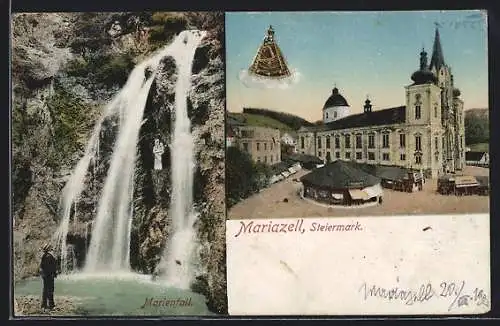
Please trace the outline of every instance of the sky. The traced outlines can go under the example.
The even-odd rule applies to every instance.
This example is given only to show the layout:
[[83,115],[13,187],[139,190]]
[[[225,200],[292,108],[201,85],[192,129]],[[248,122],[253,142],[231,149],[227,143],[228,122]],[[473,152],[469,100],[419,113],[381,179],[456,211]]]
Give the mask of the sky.
[[[226,12],[226,83],[227,109],[231,112],[241,112],[244,107],[257,107],[295,114],[312,122],[321,119],[323,105],[336,85],[351,107],[351,113],[362,112],[365,99],[369,95],[374,110],[405,105],[405,86],[412,84],[411,74],[419,68],[419,54],[424,46],[430,63],[436,26],[438,22],[445,63],[451,66],[455,84],[461,91],[465,108],[488,108],[488,61],[486,13],[478,10],[461,11],[366,12]],[[246,87],[238,78],[240,71],[248,69],[265,35],[269,25],[273,26],[277,43],[285,57],[290,68],[299,70],[301,80],[287,89],[262,89]]]

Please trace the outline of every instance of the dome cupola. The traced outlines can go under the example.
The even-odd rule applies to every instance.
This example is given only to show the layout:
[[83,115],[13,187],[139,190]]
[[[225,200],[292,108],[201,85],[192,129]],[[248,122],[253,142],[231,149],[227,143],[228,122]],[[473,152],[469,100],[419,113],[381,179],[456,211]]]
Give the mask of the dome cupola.
[[411,79],[414,81],[414,85],[418,85],[432,83],[436,84],[437,82],[437,77],[428,69],[427,62],[427,54],[423,48],[420,54],[420,69],[416,71],[412,74]]
[[329,97],[325,103],[324,108],[335,107],[342,107],[349,106],[346,100],[339,92],[338,88],[336,87],[334,88],[333,88],[331,96]]

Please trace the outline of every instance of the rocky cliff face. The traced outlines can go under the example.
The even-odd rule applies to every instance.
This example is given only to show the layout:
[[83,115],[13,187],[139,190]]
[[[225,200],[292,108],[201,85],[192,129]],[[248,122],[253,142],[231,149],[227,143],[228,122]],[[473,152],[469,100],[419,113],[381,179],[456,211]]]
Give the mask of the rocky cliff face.
[[[50,240],[59,223],[58,203],[62,188],[81,155],[102,107],[124,83],[133,65],[167,42],[180,30],[191,28],[208,30],[209,34],[197,51],[193,65],[192,88],[187,102],[196,142],[195,204],[200,214],[196,227],[200,244],[198,276],[193,289],[204,294],[212,311],[226,314],[224,164],[224,69],[222,51],[223,15],[218,13],[187,13],[181,14],[153,13],[129,14],[104,13],[100,14],[23,14],[14,17],[13,66],[14,92],[13,115],[13,185],[16,279],[37,274],[38,248],[45,242]],[[132,269],[146,273],[155,273],[170,231],[170,152],[166,145],[163,156],[163,170],[153,170],[153,145],[156,137],[168,146],[170,142],[171,123],[173,119],[176,66],[171,57],[165,57],[150,92],[140,135],[136,168],[131,258]],[[91,229],[117,131],[117,120],[107,119],[99,138],[98,160],[90,166],[83,191],[73,211],[73,217],[68,238],[75,252],[78,266],[83,263]]]

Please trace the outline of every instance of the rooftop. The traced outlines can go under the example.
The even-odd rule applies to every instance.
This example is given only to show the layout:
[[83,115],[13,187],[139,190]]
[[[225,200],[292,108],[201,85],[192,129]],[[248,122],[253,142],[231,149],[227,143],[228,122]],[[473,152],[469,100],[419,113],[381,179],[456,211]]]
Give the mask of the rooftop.
[[300,180],[301,182],[311,184],[316,186],[337,189],[358,189],[373,186],[380,183],[380,178],[374,176],[356,167],[348,161],[337,160],[327,164],[323,167],[319,168],[304,176]]
[[355,114],[321,125],[309,127],[303,127],[307,130],[312,131],[318,131],[337,130],[353,128],[388,125],[404,123],[406,118],[406,106],[395,107],[363,113]]

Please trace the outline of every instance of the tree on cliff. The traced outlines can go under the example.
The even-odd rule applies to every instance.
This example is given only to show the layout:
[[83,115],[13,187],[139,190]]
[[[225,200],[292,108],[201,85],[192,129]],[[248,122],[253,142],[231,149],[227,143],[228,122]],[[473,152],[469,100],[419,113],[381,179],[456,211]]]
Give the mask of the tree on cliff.
[[466,144],[489,143],[489,128],[488,109],[472,109],[465,112],[465,138]]

